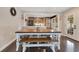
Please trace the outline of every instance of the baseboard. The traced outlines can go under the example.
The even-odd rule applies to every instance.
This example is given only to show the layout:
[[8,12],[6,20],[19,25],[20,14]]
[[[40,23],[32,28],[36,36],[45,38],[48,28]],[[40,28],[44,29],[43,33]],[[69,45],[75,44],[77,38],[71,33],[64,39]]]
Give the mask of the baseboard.
[[69,39],[73,40],[77,42],[79,42],[79,41],[74,39],[67,36],[63,36]]
[[10,42],[6,44],[1,48],[0,47],[0,51],[2,51],[12,43],[16,40],[15,37],[14,39],[10,41]]

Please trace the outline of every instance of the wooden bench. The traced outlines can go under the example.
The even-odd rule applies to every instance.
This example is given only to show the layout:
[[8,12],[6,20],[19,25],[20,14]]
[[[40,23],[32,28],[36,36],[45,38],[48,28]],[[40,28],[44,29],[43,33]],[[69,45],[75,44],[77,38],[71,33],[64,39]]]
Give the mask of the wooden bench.
[[49,38],[21,38],[20,42],[50,42],[52,40]]
[[[51,47],[51,48],[55,53],[55,49],[53,43],[51,45],[50,41],[51,43],[51,38],[49,37],[45,38],[21,38],[20,42],[24,43],[22,45],[23,49],[23,53],[25,51],[27,47]],[[34,43],[30,44],[32,42],[37,42],[37,44],[32,44]],[[41,42],[46,42],[44,43],[38,44]],[[29,42],[30,42],[30,43],[29,44]]]

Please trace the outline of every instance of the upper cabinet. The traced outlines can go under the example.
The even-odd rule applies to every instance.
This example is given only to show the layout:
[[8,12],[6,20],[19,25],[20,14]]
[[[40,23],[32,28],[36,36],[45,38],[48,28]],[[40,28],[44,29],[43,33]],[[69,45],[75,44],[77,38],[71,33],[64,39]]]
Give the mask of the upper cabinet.
[[57,15],[56,15],[52,17],[51,20],[51,28],[55,30],[58,30],[58,20]]

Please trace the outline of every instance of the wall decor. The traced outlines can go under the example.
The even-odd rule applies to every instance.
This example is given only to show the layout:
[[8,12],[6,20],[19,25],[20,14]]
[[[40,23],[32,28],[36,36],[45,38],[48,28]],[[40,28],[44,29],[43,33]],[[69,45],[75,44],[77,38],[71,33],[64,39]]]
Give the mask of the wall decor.
[[74,31],[74,30],[73,26],[74,28],[73,24],[74,26],[73,22],[74,24],[74,19],[73,15],[69,15],[71,16],[68,16],[68,24],[70,24],[66,26],[69,26],[67,30],[67,34],[73,35]]
[[10,10],[11,15],[14,16],[16,15],[16,9],[13,7],[11,7]]

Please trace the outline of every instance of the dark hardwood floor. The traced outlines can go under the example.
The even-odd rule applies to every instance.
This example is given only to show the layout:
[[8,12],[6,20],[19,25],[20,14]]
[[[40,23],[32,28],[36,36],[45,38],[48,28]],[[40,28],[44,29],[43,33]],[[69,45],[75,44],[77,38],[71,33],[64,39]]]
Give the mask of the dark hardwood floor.
[[[61,39],[61,50],[58,50],[56,49],[57,52],[79,52],[79,42],[64,36],[62,36]],[[41,52],[45,50],[47,51],[45,52],[51,52],[53,51],[49,48],[51,47],[36,47],[38,48],[34,47],[36,48],[27,48],[26,52]],[[16,42],[13,42],[12,44],[2,51],[3,52],[16,52],[15,48],[16,50]],[[19,52],[23,51],[20,49],[22,48],[21,45],[18,52]]]

